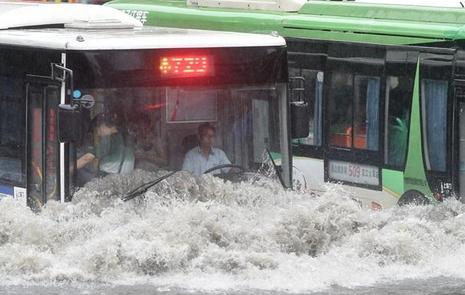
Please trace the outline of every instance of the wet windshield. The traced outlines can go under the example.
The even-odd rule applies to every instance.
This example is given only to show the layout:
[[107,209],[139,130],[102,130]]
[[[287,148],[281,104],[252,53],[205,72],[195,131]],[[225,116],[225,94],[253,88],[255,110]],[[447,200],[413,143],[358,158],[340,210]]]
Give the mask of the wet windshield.
[[76,146],[75,160],[77,171],[75,177],[77,186],[82,186],[94,179],[104,177],[111,174],[130,174],[139,169],[151,172],[164,172],[184,170],[195,176],[199,176],[206,172],[217,175],[243,171],[257,171],[267,159],[266,149],[271,149],[279,158],[280,146],[280,119],[278,110],[282,85],[275,84],[242,87],[236,86],[208,87],[199,86],[185,87],[144,87],[79,89],[81,96],[94,101],[95,105],[85,111],[83,129],[84,137]]

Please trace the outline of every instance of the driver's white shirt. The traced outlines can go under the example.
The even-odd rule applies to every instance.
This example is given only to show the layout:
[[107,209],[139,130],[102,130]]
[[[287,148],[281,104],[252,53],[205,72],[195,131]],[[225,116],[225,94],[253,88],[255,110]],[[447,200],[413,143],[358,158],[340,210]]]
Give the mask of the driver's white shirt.
[[[209,156],[205,157],[202,153],[200,147],[195,147],[186,153],[182,168],[182,170],[188,171],[197,176],[199,176],[209,169],[218,166],[218,165],[231,164],[225,153],[221,149],[215,148],[211,148]],[[224,169],[219,169],[212,172],[212,174],[218,174],[222,172],[228,172],[231,168],[226,168]]]

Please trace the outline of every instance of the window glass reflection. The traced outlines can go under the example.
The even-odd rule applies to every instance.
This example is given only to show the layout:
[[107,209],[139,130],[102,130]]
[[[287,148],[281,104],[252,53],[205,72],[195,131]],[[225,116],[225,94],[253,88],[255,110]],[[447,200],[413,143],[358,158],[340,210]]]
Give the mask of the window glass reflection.
[[[237,165],[249,171],[258,169],[266,159],[266,148],[279,153],[280,148],[279,139],[280,130],[279,119],[279,93],[277,85],[267,85],[241,88],[227,87],[159,87],[80,89],[82,94],[92,96],[96,102],[95,106],[84,114],[85,135],[77,147],[76,165],[77,169],[77,183],[79,187],[93,179],[111,174],[126,174],[138,169],[149,171],[167,170],[174,171],[184,169],[198,176],[214,166],[229,164]],[[228,173],[230,169],[217,169],[211,174]],[[202,126],[207,126],[205,131]]]

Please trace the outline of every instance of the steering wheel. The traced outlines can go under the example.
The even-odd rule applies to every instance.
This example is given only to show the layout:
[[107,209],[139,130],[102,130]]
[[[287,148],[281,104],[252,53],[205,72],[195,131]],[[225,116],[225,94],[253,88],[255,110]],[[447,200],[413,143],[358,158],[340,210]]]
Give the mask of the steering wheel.
[[203,174],[207,174],[214,171],[225,168],[236,168],[241,170],[241,172],[244,172],[245,170],[242,166],[233,164],[221,164],[206,170]]

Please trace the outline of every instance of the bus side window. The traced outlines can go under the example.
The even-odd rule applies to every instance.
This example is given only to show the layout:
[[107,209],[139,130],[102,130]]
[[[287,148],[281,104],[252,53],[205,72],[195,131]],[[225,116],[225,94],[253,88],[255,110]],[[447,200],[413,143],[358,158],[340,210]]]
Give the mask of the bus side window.
[[353,76],[350,74],[335,72],[332,75],[330,88],[331,92],[329,99],[329,117],[330,121],[329,140],[330,145],[349,148],[352,147],[352,126],[353,104]]
[[353,137],[353,146],[356,148],[377,151],[379,142],[379,109],[380,87],[380,77],[360,76],[355,76],[354,110]]
[[410,120],[410,112],[412,97],[413,82],[408,76],[388,76],[386,80],[386,106],[387,116],[385,116],[385,164],[399,169],[403,168],[406,158],[408,137]]
[[5,77],[0,77],[0,165],[0,180],[4,180],[18,184],[23,184],[25,179],[24,156],[24,150],[25,144],[24,140],[25,120],[25,105],[21,97],[13,96],[14,93],[21,93],[22,85],[21,81]]
[[425,157],[427,169],[432,171],[445,172],[446,170],[447,144],[447,102],[448,82],[444,80],[421,79],[421,95],[423,119],[423,136],[425,148]]
[[[322,116],[323,94],[324,72],[315,70],[296,68],[290,68],[290,76],[296,76],[303,77],[305,81],[304,88],[303,99],[309,104],[310,110],[310,118],[309,122],[310,126],[310,131],[308,137],[296,139],[293,142],[294,145],[306,145],[321,146],[322,140]],[[294,99],[292,96],[290,100]]]
[[330,120],[330,134],[329,141],[331,145],[341,147],[377,151],[379,148],[379,110],[380,88],[380,78],[372,76],[361,76],[335,72],[331,84],[332,93],[330,96],[329,106]]

